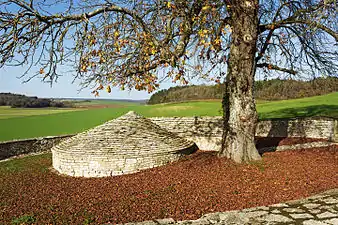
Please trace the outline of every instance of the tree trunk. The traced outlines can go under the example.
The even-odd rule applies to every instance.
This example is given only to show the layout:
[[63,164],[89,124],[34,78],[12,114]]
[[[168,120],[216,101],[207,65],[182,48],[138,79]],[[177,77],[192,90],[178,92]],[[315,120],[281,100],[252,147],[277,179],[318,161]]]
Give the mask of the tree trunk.
[[226,80],[226,90],[223,99],[224,127],[222,148],[218,155],[222,157],[227,157],[237,162],[244,162],[261,159],[261,158],[255,146],[254,138],[257,121],[257,115],[253,93],[253,89],[255,72],[255,58],[257,37],[258,19],[258,0],[231,0],[230,10],[231,16],[232,39],[230,49],[230,54],[228,62],[228,72]]

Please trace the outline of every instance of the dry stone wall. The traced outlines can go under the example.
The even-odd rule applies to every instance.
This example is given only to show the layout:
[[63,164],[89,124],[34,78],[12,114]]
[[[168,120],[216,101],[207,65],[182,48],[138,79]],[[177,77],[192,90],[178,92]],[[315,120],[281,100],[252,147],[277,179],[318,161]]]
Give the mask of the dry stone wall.
[[259,122],[256,132],[256,136],[269,137],[298,137],[319,138],[323,138],[328,140],[333,141],[337,138],[337,129],[336,125],[337,121],[333,119],[327,118],[319,118],[315,119],[302,119],[280,120],[273,120],[263,121]]
[[[222,117],[155,117],[150,119],[158,125],[168,130],[196,143],[199,148],[203,150],[217,150],[221,147],[222,129]],[[267,137],[302,137],[326,139],[332,141],[338,141],[338,125],[337,120],[326,118],[307,118],[305,119],[284,119],[260,121],[257,126],[256,136]]]
[[[220,144],[222,132],[222,117],[155,117],[150,119],[151,121],[163,128],[196,143],[201,150],[218,150]],[[260,121],[257,127],[256,135],[264,137],[268,136],[275,137],[299,137],[320,138],[329,139],[327,140],[338,142],[338,120],[327,118],[306,118],[308,119],[272,120]],[[49,137],[0,142],[0,160],[23,154],[34,153],[45,151],[49,151],[53,146],[68,137],[74,136],[69,134],[69,136]]]
[[150,120],[161,127],[165,128],[169,131],[196,143],[200,150],[217,150],[221,144],[222,134],[222,117],[154,117]]
[[21,140],[8,141],[4,142],[0,142],[0,160],[24,154],[37,153],[46,151],[50,151],[50,149],[61,141],[72,135],[68,135],[64,136],[57,136],[38,138],[29,139]]

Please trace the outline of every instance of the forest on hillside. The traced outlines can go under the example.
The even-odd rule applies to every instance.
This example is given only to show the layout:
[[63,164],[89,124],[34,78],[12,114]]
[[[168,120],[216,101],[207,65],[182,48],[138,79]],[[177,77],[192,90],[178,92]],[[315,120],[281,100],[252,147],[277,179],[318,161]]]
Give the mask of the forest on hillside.
[[46,98],[39,98],[34,96],[32,97],[27,96],[18,94],[8,93],[0,93],[0,106],[10,106],[14,108],[34,108],[55,107],[71,107],[65,102],[57,101],[52,99]]
[[[317,78],[310,81],[288,80],[275,79],[269,80],[255,81],[255,98],[262,100],[281,100],[308,97],[326,94],[338,91],[338,77],[327,77],[325,78]],[[147,104],[155,104],[173,102],[178,102],[194,100],[211,99],[221,99],[225,90],[224,85],[226,84],[218,84],[214,85],[193,85],[172,87],[168,89],[158,91],[152,95]]]

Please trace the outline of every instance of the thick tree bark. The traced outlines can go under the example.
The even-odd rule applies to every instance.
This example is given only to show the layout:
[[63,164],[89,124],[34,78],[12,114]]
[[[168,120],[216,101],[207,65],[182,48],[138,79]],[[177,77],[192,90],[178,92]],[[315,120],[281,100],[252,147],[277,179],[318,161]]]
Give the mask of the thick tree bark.
[[231,0],[231,17],[232,39],[230,49],[230,54],[228,62],[228,72],[226,80],[226,89],[223,101],[224,123],[223,141],[222,148],[219,153],[221,157],[225,156],[237,162],[245,162],[253,160],[258,160],[261,158],[255,146],[254,138],[257,121],[257,115],[253,93],[253,88],[255,72],[255,58],[257,37],[258,19],[258,0]]

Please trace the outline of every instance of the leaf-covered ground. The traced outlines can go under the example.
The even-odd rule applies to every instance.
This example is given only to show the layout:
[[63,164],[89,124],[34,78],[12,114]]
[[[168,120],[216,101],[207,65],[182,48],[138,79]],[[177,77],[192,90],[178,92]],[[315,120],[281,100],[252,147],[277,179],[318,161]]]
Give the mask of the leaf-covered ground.
[[178,162],[162,167],[146,170],[136,174],[105,178],[76,178],[61,176],[51,171],[51,154],[47,154],[12,160],[0,163],[0,224],[9,224],[14,221],[33,221],[38,224],[97,224],[106,222],[117,223],[172,217],[177,220],[190,219],[195,219],[206,213],[246,208],[255,206],[271,204],[304,197],[329,189],[338,187],[338,147],[332,147],[293,151],[265,153],[261,162],[240,165],[223,158],[218,158],[214,152],[205,152],[199,151]]
[[325,139],[314,138],[294,137],[290,138],[276,137],[255,137],[256,145],[257,149],[265,148],[266,147],[273,147],[286,145],[291,146],[291,145],[308,143],[317,142],[326,142],[329,140]]

